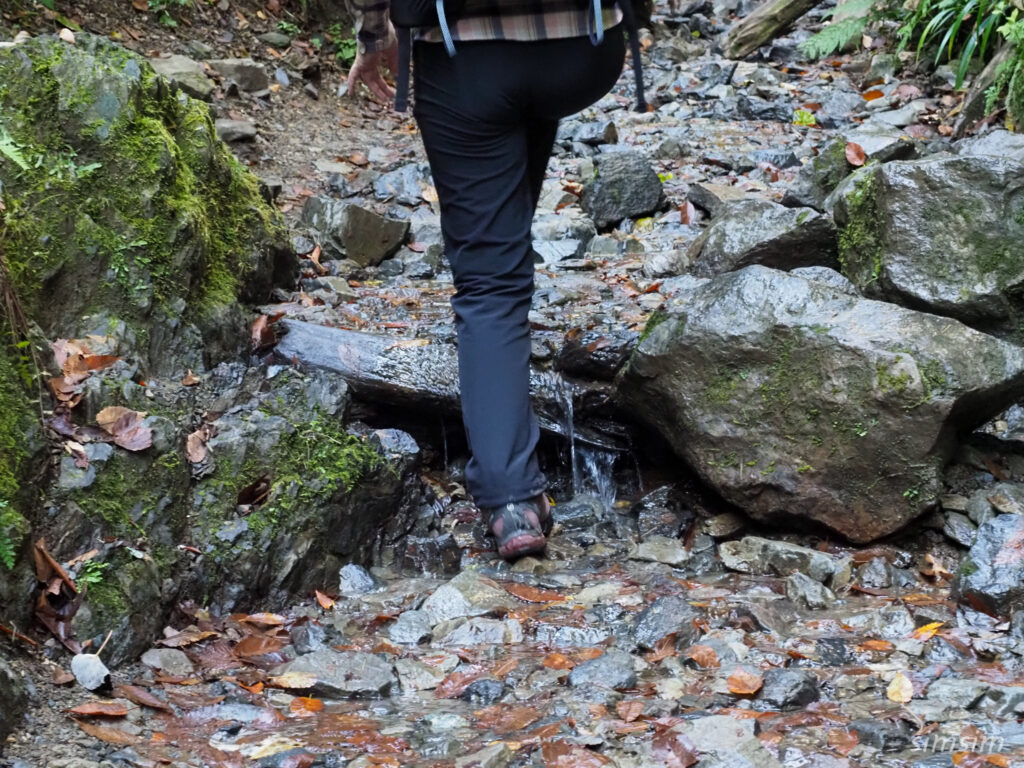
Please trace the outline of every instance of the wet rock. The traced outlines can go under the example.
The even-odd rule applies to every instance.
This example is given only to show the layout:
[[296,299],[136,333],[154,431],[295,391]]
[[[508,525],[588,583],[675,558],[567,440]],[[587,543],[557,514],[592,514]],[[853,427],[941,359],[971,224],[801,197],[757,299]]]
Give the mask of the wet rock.
[[323,197],[315,196],[308,199],[303,208],[302,223],[319,232],[328,253],[336,258],[348,258],[362,267],[379,265],[383,260],[396,253],[408,234],[409,222],[386,218],[357,205]]
[[457,541],[452,534],[443,534],[438,536],[408,536],[403,541],[395,565],[401,570],[424,574],[449,575],[459,573],[462,553]]
[[311,689],[323,696],[341,698],[371,696],[387,696],[396,680],[391,665],[372,653],[325,649],[301,656],[294,661],[280,665],[270,671],[273,676],[296,673],[312,677],[317,681]]
[[579,494],[569,501],[556,504],[551,508],[553,521],[567,531],[576,531],[589,529],[597,525],[605,518],[605,508],[603,502],[596,497],[586,494]]
[[435,627],[433,644],[442,647],[457,647],[483,645],[497,645],[521,643],[523,639],[523,632],[521,623],[514,619],[501,620],[480,618],[452,622],[445,622]]
[[166,78],[188,95],[204,101],[209,101],[214,88],[213,82],[207,77],[202,64],[185,56],[175,54],[166,57],[150,59],[149,63],[157,74]]
[[488,706],[500,700],[505,693],[506,687],[502,681],[491,678],[483,678],[472,682],[460,695],[460,699],[479,706]]
[[688,198],[693,204],[706,211],[713,217],[717,216],[729,203],[738,202],[750,199],[749,192],[735,186],[710,182],[701,182],[691,186],[688,193]]
[[658,251],[648,254],[645,258],[642,268],[643,275],[648,278],[669,277],[686,273],[692,264],[689,251],[673,250],[671,251]]
[[742,530],[747,525],[747,520],[743,515],[733,512],[724,512],[704,521],[702,525],[702,530],[708,535],[714,538],[726,538],[735,534]]
[[556,266],[561,262],[579,258],[583,256],[585,247],[582,241],[573,239],[566,239],[553,241],[533,241],[533,248],[539,263],[551,266]]
[[258,35],[258,39],[270,46],[277,48],[284,48],[291,44],[291,36],[280,32],[272,31]]
[[905,748],[911,744],[911,734],[908,725],[903,721],[896,721],[866,718],[852,721],[848,726],[849,730],[857,734],[859,743],[875,748],[883,752],[894,752]]
[[851,295],[859,295],[857,288],[845,276],[831,268],[817,266],[819,267],[802,267],[791,270],[791,274],[813,281],[819,282]]
[[657,174],[642,155],[634,151],[624,151],[601,155],[595,158],[595,176],[585,184],[581,199],[582,208],[592,217],[599,228],[608,226],[628,217],[642,216],[653,212],[659,208],[663,199],[662,183]]
[[413,163],[379,176],[373,183],[373,190],[375,198],[380,201],[394,200],[402,205],[415,206],[423,202],[423,194],[430,186],[432,180],[428,163]]
[[747,536],[740,540],[724,542],[719,546],[719,553],[726,567],[745,573],[787,576],[795,572],[799,572],[819,582],[825,582],[831,579],[836,571],[836,560],[828,554],[803,546],[755,536]]
[[256,124],[251,121],[224,119],[215,120],[215,129],[219,138],[223,141],[228,142],[251,141],[256,138],[257,132]]
[[757,697],[773,707],[781,709],[801,708],[821,697],[817,678],[814,673],[808,670],[770,669],[764,675],[764,683]]
[[265,65],[248,58],[209,59],[208,65],[225,79],[235,82],[242,91],[253,92],[266,90],[270,84]]
[[0,657],[0,741],[5,740],[14,729],[22,725],[21,720],[28,703],[28,699],[24,686],[20,677],[4,658]]
[[194,673],[194,665],[184,652],[175,648],[155,648],[147,651],[141,657],[142,663],[169,675],[186,677]]
[[1008,618],[1012,612],[1024,608],[1024,552],[1020,544],[1024,539],[1024,516],[1009,514],[996,517],[979,526],[974,544],[962,559],[952,585],[952,594],[955,599],[976,606],[983,606],[986,611]]
[[455,762],[455,768],[504,768],[512,761],[513,753],[505,742],[488,746],[471,754],[458,758]]
[[638,338],[638,333],[625,330],[614,330],[606,331],[575,328],[567,333],[563,344],[555,358],[555,368],[571,375],[587,378],[611,381],[628,358]]
[[748,768],[781,768],[781,764],[761,743],[754,732],[755,728],[753,720],[732,718],[726,715],[710,715],[689,720],[673,727],[671,731],[684,736],[700,755],[701,765],[717,768],[726,768],[730,766],[744,766]]
[[637,684],[637,677],[632,656],[620,650],[612,648],[607,651],[599,657],[585,662],[575,667],[569,675],[569,685],[575,688],[593,686],[618,690],[632,688]]
[[946,512],[944,516],[944,520],[942,528],[944,534],[953,541],[965,547],[970,547],[974,542],[977,530],[976,527],[967,516],[958,512]]
[[858,583],[869,588],[881,589],[888,588],[891,584],[888,563],[885,558],[879,557],[875,557],[863,565],[858,569],[857,578]]
[[978,709],[991,716],[1002,718],[1011,718],[1018,719],[1024,716],[1024,688],[1013,686],[991,686],[979,704]]
[[534,242],[549,242],[571,241],[582,243],[584,250],[596,236],[596,229],[593,221],[573,209],[566,209],[557,213],[539,213],[533,223],[531,233]]
[[980,157],[987,156],[1005,158],[1009,158],[1024,164],[1024,135],[1003,130],[997,129],[980,136],[975,136],[963,139],[954,144],[954,151],[959,155],[971,157]]
[[[1024,165],[1006,158],[937,156],[917,161],[894,162],[862,169],[836,191],[835,215],[840,231],[840,253],[846,275],[866,294],[985,327],[1009,322],[1015,331],[1023,308],[1016,289],[1024,283],[1024,266],[1011,256],[1024,236],[1024,217],[1017,214],[1024,209]],[[971,188],[970,204],[965,208],[962,189]]]
[[499,609],[511,607],[512,598],[492,581],[471,570],[464,570],[452,580],[436,589],[424,602],[421,609],[435,625],[443,621],[457,618],[480,616]]
[[969,709],[977,704],[990,688],[989,684],[979,680],[950,678],[941,678],[934,681],[929,685],[926,693],[928,699],[947,703],[960,708]]
[[656,535],[647,537],[636,545],[630,550],[629,559],[636,560],[662,563],[676,567],[680,567],[689,561],[691,555],[679,539]]
[[1024,388],[1024,357],[1020,350],[951,320],[853,296],[799,277],[756,266],[678,290],[669,303],[663,320],[641,340],[617,385],[621,402],[658,431],[724,497],[760,520],[793,515],[818,521],[857,541],[867,541],[894,531],[926,509],[941,490],[941,471],[956,446],[950,439],[958,427],[992,418]]
[[425,611],[412,610],[403,612],[387,631],[392,642],[402,644],[418,644],[431,638],[433,624],[429,615]]
[[346,596],[365,594],[377,590],[382,586],[363,566],[353,563],[348,563],[339,570],[339,591],[341,595]]
[[687,509],[674,497],[671,486],[663,486],[644,496],[633,505],[631,512],[636,515],[638,531],[642,540],[654,536],[663,536],[672,539],[678,538],[684,530],[688,529],[694,518],[693,512]]
[[589,122],[581,124],[575,131],[573,138],[574,141],[595,146],[603,144],[615,144],[618,140],[618,132],[614,123],[610,121],[601,121],[599,122]]
[[811,609],[822,609],[830,607],[835,601],[835,594],[821,583],[800,572],[795,572],[786,577],[786,594],[789,599],[802,604]]
[[831,219],[809,208],[792,209],[767,201],[746,200],[724,204],[710,226],[692,246],[689,253],[693,273],[699,277],[708,277],[755,264],[786,270],[799,267],[837,265],[835,231]]
[[633,640],[642,648],[654,648],[660,640],[670,634],[675,634],[677,642],[686,645],[692,644],[700,635],[700,630],[694,626],[694,620],[700,618],[700,613],[681,596],[665,596],[656,600],[641,612],[632,631]]
[[610,635],[608,629],[598,626],[587,626],[583,627],[565,626],[543,623],[537,626],[535,630],[535,641],[540,644],[558,648],[590,647],[602,644]]
[[326,629],[318,623],[307,622],[290,629],[289,636],[296,653],[303,655],[324,649],[326,645]]
[[412,692],[424,690],[433,690],[443,681],[447,674],[443,669],[411,659],[399,658],[395,663],[395,669],[403,692]]

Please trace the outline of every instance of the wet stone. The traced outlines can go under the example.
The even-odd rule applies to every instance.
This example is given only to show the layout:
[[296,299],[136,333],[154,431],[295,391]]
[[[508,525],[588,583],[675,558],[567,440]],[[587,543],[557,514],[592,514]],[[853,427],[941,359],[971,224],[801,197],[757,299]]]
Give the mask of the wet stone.
[[387,696],[396,680],[391,665],[374,654],[369,653],[323,649],[300,657],[296,660],[276,667],[270,674],[275,675],[298,673],[313,676],[316,680],[313,690],[323,696],[342,698],[352,696]]
[[864,718],[856,720],[849,724],[849,729],[857,734],[860,743],[873,747],[884,752],[898,751],[910,745],[911,739],[908,726],[901,721],[896,722],[885,720]]
[[146,651],[141,658],[142,663],[169,675],[186,676],[193,674],[194,667],[191,661],[183,651],[173,648],[156,648]]
[[760,742],[754,733],[754,721],[749,719],[742,720],[723,715],[711,715],[690,720],[675,726],[672,730],[687,737],[701,755],[700,765],[718,768],[726,768],[730,766],[749,768],[780,768],[781,764]]
[[932,682],[927,689],[927,698],[951,704],[957,707],[968,709],[977,704],[990,688],[989,684],[978,680],[950,678],[941,678]]
[[150,64],[156,72],[166,78],[188,95],[201,100],[208,101],[214,89],[214,84],[206,75],[202,64],[185,56],[176,54],[164,58],[150,59]]
[[765,673],[763,686],[759,694],[759,698],[774,707],[781,709],[789,709],[802,707],[820,698],[820,692],[817,678],[814,673],[806,670],[772,669]]
[[301,655],[324,649],[326,645],[326,629],[318,623],[308,622],[292,628],[289,634],[291,642],[296,652]]
[[944,521],[942,531],[949,539],[965,547],[970,547],[974,542],[977,533],[977,529],[968,516],[959,512],[946,512]]
[[563,648],[590,647],[603,643],[609,636],[609,630],[596,626],[579,627],[571,626],[561,626],[549,624],[541,624],[535,628],[535,638],[537,643],[554,647]]
[[410,536],[405,539],[396,559],[396,566],[402,570],[426,574],[447,575],[459,573],[462,553],[457,541],[451,534],[443,534],[439,536]]
[[1019,610],[1024,603],[1024,557],[1017,556],[1020,550],[1019,542],[1024,538],[1024,515],[1000,515],[978,527],[976,540],[969,551],[962,559],[953,583],[953,597],[959,601],[982,605],[997,615],[1009,617],[1015,609]]
[[654,648],[661,639],[670,634],[675,634],[677,642],[688,645],[696,641],[700,633],[693,623],[694,619],[699,618],[701,614],[681,596],[666,596],[656,600],[639,615],[632,634],[634,640],[641,648]]
[[786,580],[786,594],[789,599],[802,604],[811,609],[824,609],[829,607],[834,603],[836,598],[834,593],[824,585],[800,572],[794,572]]
[[417,610],[404,611],[388,629],[389,638],[392,642],[402,644],[418,644],[431,638],[432,623],[430,617],[426,612]]
[[414,660],[401,658],[395,661],[395,670],[398,676],[403,691],[410,692],[434,689],[442,682],[446,675],[444,671],[437,667]]
[[595,175],[585,186],[581,200],[582,207],[594,220],[598,227],[608,226],[625,218],[650,214],[660,207],[663,199],[662,183],[647,159],[636,151],[621,151],[595,157]]
[[858,583],[868,588],[881,589],[890,587],[890,578],[888,562],[884,557],[875,557],[863,565],[858,570],[857,575]]
[[511,605],[511,598],[492,581],[471,570],[464,570],[453,579],[436,590],[426,599],[421,608],[434,624],[451,619],[484,615],[500,608],[505,608]]
[[603,520],[605,512],[604,503],[595,497],[587,495],[579,495],[569,501],[552,506],[552,514],[554,522],[569,531],[583,530],[595,526]]
[[380,589],[381,585],[363,566],[353,563],[348,563],[339,570],[339,592],[345,596],[365,594]]
[[823,666],[842,666],[849,663],[854,659],[853,654],[848,643],[841,638],[821,638],[816,641],[816,648],[820,661]]
[[448,712],[436,712],[425,715],[422,719],[425,726],[431,730],[437,732],[451,731],[456,729],[468,727],[470,724],[468,720],[460,715]]
[[519,621],[512,619],[501,620],[476,618],[464,621],[453,622],[454,626],[446,626],[447,622],[435,627],[434,645],[444,647],[450,646],[457,647],[492,644],[496,645],[523,642],[522,626]]
[[255,139],[257,134],[257,129],[255,123],[245,120],[217,119],[215,122],[215,129],[218,136],[221,140],[230,143],[244,141],[251,141]]
[[485,678],[472,681],[460,695],[461,700],[477,705],[484,706],[493,704],[501,699],[505,692],[506,688],[505,684],[497,679],[489,678]]
[[569,676],[569,684],[574,688],[592,685],[616,690],[632,688],[636,685],[637,680],[632,656],[618,649],[610,649],[598,658],[587,661],[574,668]]
[[690,553],[679,539],[662,536],[650,536],[632,548],[629,554],[630,559],[643,561],[663,563],[675,567],[679,567],[687,563],[690,558]]
[[251,92],[265,90],[269,84],[269,80],[265,66],[249,58],[239,59],[215,59],[207,62],[212,69],[226,79],[234,81],[241,90]]
[[772,574],[786,576],[795,571],[799,571],[822,583],[829,580],[835,572],[836,564],[832,557],[824,553],[799,545],[752,536],[747,536],[740,540],[724,542],[719,548],[719,552],[727,568],[755,575]]

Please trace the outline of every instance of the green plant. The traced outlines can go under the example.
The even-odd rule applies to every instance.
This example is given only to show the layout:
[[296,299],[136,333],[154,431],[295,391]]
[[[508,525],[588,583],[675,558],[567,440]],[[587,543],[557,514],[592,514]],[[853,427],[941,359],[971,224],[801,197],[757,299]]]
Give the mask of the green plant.
[[803,126],[816,126],[817,122],[815,116],[810,110],[799,109],[794,112],[793,124]]
[[802,53],[810,58],[818,59],[839,51],[852,39],[859,38],[869,23],[874,20],[877,14],[876,7],[879,0],[850,0],[829,11],[822,16],[826,18],[842,11],[845,18],[826,26],[815,35],[799,44]]
[[192,0],[148,0],[148,6],[157,16],[157,20],[162,24],[169,27],[177,27],[177,22],[171,14],[171,9],[175,7],[181,8],[190,4]]
[[296,38],[301,34],[301,29],[295,24],[284,20],[278,21],[277,27],[278,31]]
[[13,569],[16,557],[15,542],[17,536],[22,530],[25,521],[19,514],[9,507],[7,501],[0,500],[0,561],[8,570]]
[[347,67],[351,65],[354,61],[357,53],[357,42],[354,37],[352,38],[346,38],[338,41],[335,59]]
[[96,560],[87,560],[79,570],[75,580],[78,587],[85,586],[92,587],[100,583],[103,579],[104,571],[109,567],[109,563]]
[[983,60],[989,51],[992,37],[1003,25],[1012,10],[1010,0],[920,0],[910,13],[904,18],[897,34],[900,39],[899,49],[903,50],[913,45],[919,57],[927,47],[937,44],[935,59],[937,65],[943,58],[957,62],[955,88],[961,88],[972,60]]

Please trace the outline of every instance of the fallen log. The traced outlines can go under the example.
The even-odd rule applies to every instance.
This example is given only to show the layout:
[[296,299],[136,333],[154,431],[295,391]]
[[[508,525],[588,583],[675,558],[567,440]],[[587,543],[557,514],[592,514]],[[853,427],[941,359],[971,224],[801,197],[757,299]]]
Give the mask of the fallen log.
[[798,19],[819,4],[820,0],[769,0],[736,24],[727,33],[723,46],[723,50],[728,58],[740,59],[744,58],[785,31]]
[[[282,319],[275,324],[280,339],[274,350],[274,358],[278,363],[293,364],[335,372],[344,378],[357,398],[366,402],[388,404],[427,411],[431,409],[456,414],[460,409],[457,347],[453,344],[425,339],[414,339],[328,327],[291,319]],[[626,450],[625,428],[610,417],[613,387],[610,382],[575,379],[549,371],[531,368],[531,397],[543,430],[567,437],[571,429],[575,438],[585,443],[611,450]],[[593,424],[585,423],[593,415]],[[570,426],[570,412],[575,423]]]

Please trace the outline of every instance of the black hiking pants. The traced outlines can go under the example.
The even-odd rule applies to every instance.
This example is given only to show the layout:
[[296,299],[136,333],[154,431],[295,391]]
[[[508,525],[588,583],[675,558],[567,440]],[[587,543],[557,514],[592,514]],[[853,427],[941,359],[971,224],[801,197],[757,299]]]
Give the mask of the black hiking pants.
[[467,488],[478,506],[489,507],[529,499],[544,491],[547,483],[534,454],[540,431],[529,398],[530,328],[528,318],[534,290],[534,256],[531,233],[532,222],[556,134],[558,120],[591,105],[609,91],[622,71],[625,55],[622,26],[606,30],[604,43],[595,47],[586,36],[533,42],[485,41],[456,43],[456,55],[449,58],[442,44],[418,42],[414,45],[415,117],[420,128],[439,199],[445,247],[457,290],[452,302],[457,328],[463,420],[472,455],[466,470]]

